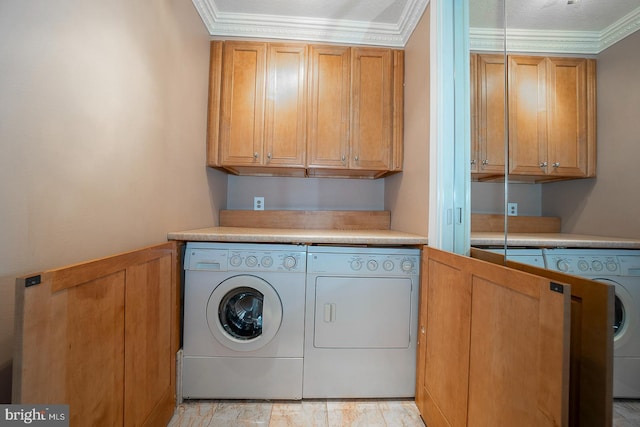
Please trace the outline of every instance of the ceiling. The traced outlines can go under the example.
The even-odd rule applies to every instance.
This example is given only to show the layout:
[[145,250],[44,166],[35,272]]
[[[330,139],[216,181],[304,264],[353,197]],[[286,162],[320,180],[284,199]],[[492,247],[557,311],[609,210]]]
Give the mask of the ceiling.
[[[250,37],[404,47],[427,5],[429,0],[200,0],[192,0],[212,37]],[[507,0],[506,23],[510,29],[507,33],[507,48],[513,51],[562,52],[595,54],[640,28],[640,0],[577,0],[571,5],[566,0]],[[502,0],[469,0],[470,46],[474,50],[501,50],[503,46],[504,32],[494,28],[504,25]]]

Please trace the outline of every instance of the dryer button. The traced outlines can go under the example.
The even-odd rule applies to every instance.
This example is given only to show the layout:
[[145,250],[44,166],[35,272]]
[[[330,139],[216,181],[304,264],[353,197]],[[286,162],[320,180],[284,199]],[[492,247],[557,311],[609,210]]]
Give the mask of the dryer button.
[[245,264],[249,267],[255,267],[258,263],[257,257],[253,256],[248,256],[245,261]]

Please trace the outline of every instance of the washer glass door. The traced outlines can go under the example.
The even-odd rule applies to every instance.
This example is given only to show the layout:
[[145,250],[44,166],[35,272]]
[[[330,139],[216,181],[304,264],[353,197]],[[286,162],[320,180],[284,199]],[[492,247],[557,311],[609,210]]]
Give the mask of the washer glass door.
[[233,337],[242,340],[249,340],[257,338],[262,334],[263,304],[264,297],[262,293],[255,289],[248,287],[241,287],[233,290],[226,294],[220,303],[218,313],[220,323],[226,332]]
[[283,310],[281,301],[275,289],[267,282],[261,278],[250,275],[238,275],[229,278],[220,283],[212,292],[207,303],[207,322],[210,330],[215,339],[227,348],[236,351],[251,351],[259,349],[271,342],[276,335],[281,325]]

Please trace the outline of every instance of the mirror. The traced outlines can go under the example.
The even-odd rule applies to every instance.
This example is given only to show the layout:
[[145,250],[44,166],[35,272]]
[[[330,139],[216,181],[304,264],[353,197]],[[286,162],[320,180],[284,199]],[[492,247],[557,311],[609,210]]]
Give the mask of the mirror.
[[[497,215],[505,230],[512,230],[524,216],[560,218],[562,232],[620,237],[640,237],[640,224],[623,205],[636,190],[631,187],[638,179],[638,169],[628,157],[637,159],[640,152],[633,140],[640,130],[630,111],[638,112],[639,86],[632,80],[639,80],[631,70],[639,66],[640,0],[626,0],[614,2],[591,2],[587,0],[544,0],[533,2],[509,0],[491,0],[486,2],[469,2],[470,47],[471,54],[472,97],[472,176],[471,195],[472,217],[472,245],[477,229],[476,213]],[[577,90],[575,86],[593,79],[593,85]],[[633,201],[633,208],[638,211],[640,202]],[[504,249],[508,239],[508,233],[504,232]],[[613,214],[619,221],[610,221]]]

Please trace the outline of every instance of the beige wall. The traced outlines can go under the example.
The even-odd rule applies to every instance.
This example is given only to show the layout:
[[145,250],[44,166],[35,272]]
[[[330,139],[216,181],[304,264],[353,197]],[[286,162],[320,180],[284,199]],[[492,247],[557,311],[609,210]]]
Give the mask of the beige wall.
[[405,47],[405,92],[404,115],[404,161],[402,173],[385,178],[385,209],[390,210],[392,215],[392,228],[396,230],[415,233],[428,236],[429,164],[429,127],[430,105],[429,81],[430,6],[428,6]]
[[15,276],[124,251],[166,240],[167,231],[213,225],[226,199],[226,176],[204,167],[209,37],[190,0],[163,0],[147,2],[124,0],[2,0],[0,8],[0,226],[0,402],[7,400],[13,338],[14,284]]
[[562,220],[562,229],[566,232],[640,238],[640,198],[637,193],[640,180],[640,119],[640,77],[638,73],[640,66],[640,30],[607,49],[598,55],[597,78],[598,131],[597,136],[597,178],[591,179],[562,182],[543,185],[542,200],[543,214],[560,216]]

